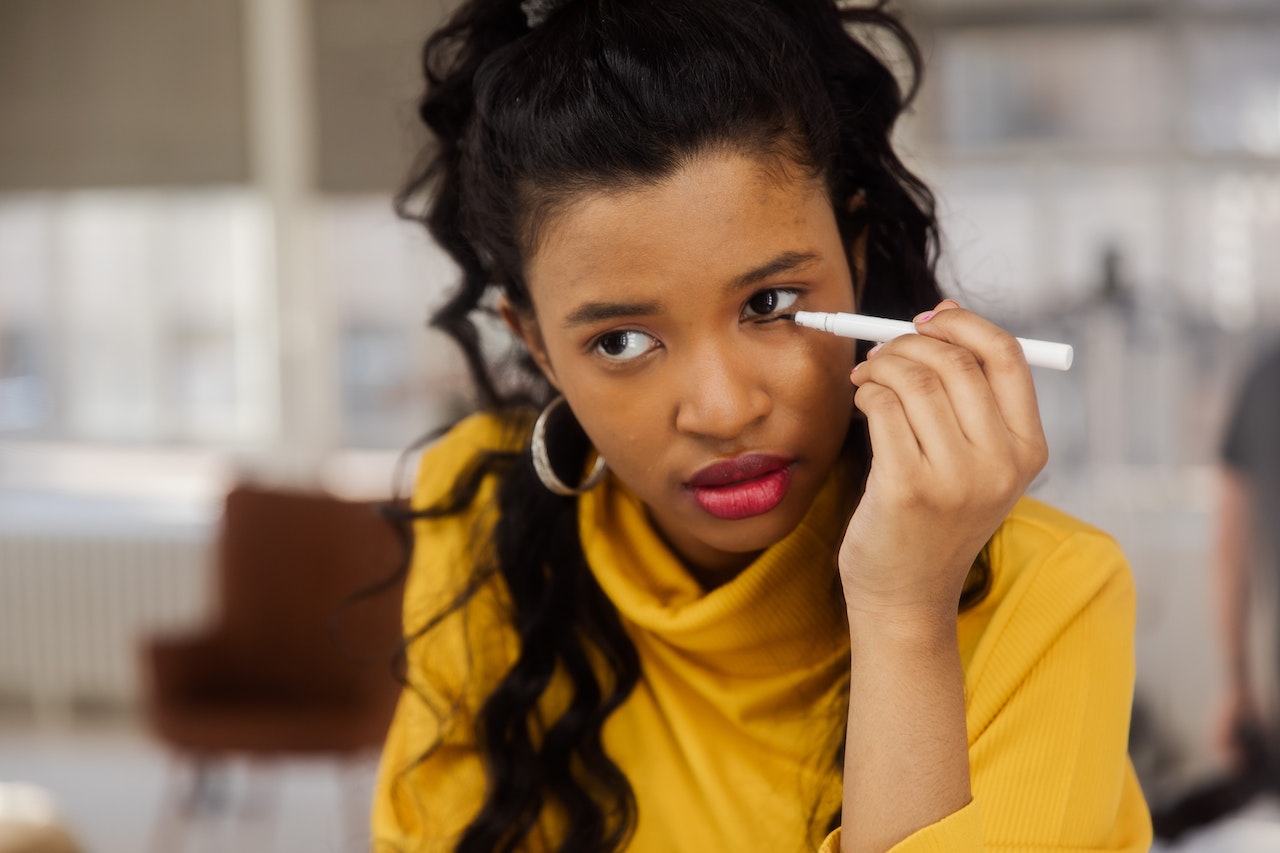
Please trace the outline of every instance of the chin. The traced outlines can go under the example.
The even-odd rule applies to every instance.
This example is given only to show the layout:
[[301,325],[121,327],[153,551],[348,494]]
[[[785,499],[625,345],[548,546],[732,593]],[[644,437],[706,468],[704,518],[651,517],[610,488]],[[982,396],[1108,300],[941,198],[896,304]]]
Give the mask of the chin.
[[755,516],[730,521],[713,519],[704,542],[712,548],[731,553],[751,553],[765,550],[783,539],[792,532],[804,517],[804,513],[791,509],[784,504],[768,512]]

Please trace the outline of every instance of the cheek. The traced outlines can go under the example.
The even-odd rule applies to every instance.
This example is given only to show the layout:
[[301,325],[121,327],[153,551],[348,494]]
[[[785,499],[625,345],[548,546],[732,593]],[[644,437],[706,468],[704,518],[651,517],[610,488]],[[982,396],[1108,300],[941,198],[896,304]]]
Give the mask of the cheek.
[[807,436],[813,450],[825,450],[842,444],[855,410],[853,403],[855,389],[848,377],[856,360],[856,342],[832,336],[815,335],[806,335],[803,345],[793,347],[787,356],[776,358],[772,363],[774,410]]
[[849,380],[849,375],[856,361],[856,341],[806,330],[796,330],[797,338],[794,345],[781,348],[770,361],[768,369],[773,376],[782,381],[775,386],[787,389],[794,394],[805,395],[834,393],[841,398],[846,390],[850,397],[854,390]]
[[655,416],[659,402],[635,386],[631,385],[617,389],[584,391],[592,403],[584,410],[589,413],[580,418],[580,423],[595,447],[619,473],[632,472],[643,474],[657,463],[657,454],[651,451],[670,441],[669,435],[659,435],[660,420]]

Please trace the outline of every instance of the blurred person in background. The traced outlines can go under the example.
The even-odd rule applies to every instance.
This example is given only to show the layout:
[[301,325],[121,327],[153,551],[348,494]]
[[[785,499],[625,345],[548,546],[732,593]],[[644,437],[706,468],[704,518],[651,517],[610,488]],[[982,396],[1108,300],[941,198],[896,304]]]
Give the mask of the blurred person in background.
[[[1222,445],[1214,565],[1227,677],[1226,693],[1215,723],[1214,742],[1226,754],[1235,773],[1249,780],[1254,787],[1280,793],[1280,763],[1276,759],[1280,736],[1280,713],[1272,690],[1280,673],[1265,671],[1263,684],[1258,684],[1259,661],[1272,670],[1280,658],[1280,625],[1277,621],[1276,593],[1280,590],[1280,342],[1274,342],[1251,367],[1241,387],[1229,419]],[[1270,623],[1256,630],[1253,623],[1260,616]],[[1260,636],[1271,648],[1254,648]]]
[[1246,807],[1262,793],[1280,794],[1280,710],[1275,689],[1280,672],[1280,469],[1280,344],[1277,340],[1251,364],[1229,413],[1221,445],[1212,568],[1226,681],[1212,724],[1211,743],[1227,761],[1226,771],[1202,783],[1153,814],[1154,832],[1161,840],[1174,841],[1190,831],[1219,821]]

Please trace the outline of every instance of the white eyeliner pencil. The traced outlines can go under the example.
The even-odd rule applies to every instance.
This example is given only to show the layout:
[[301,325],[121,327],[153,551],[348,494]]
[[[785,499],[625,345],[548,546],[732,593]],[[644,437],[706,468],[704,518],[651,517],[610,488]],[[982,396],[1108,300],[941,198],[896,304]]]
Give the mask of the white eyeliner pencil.
[[[917,334],[913,322],[855,314],[799,311],[794,314],[794,322],[798,325],[831,333],[843,337],[876,342],[885,342],[905,334]],[[1029,365],[1064,371],[1069,369],[1073,360],[1073,349],[1069,344],[1022,338],[1018,339]]]

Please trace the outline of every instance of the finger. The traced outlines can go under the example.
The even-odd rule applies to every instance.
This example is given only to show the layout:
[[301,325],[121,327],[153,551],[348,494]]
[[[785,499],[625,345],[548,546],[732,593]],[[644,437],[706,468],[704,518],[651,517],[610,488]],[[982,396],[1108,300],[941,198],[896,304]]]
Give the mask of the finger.
[[1043,445],[1043,433],[1033,380],[1020,345],[1014,337],[996,325],[965,309],[947,307],[944,302],[939,309],[921,316],[915,323],[919,334],[965,347],[975,354],[981,364],[1001,415],[1011,432],[1025,444]]
[[1002,418],[989,382],[977,357],[969,349],[922,335],[905,335],[890,342],[882,352],[890,352],[926,365],[940,377],[960,428],[970,443],[991,450],[1008,447],[1010,443],[1009,428]]
[[915,467],[923,454],[915,435],[911,428],[901,402],[890,388],[870,382],[861,385],[855,393],[854,402],[856,407],[866,415],[873,456],[900,474]]
[[854,375],[855,385],[871,382],[887,387],[895,393],[905,414],[906,419],[920,446],[926,459],[938,464],[964,450],[966,442],[953,406],[941,379],[935,371],[926,365],[885,349],[867,360]]

